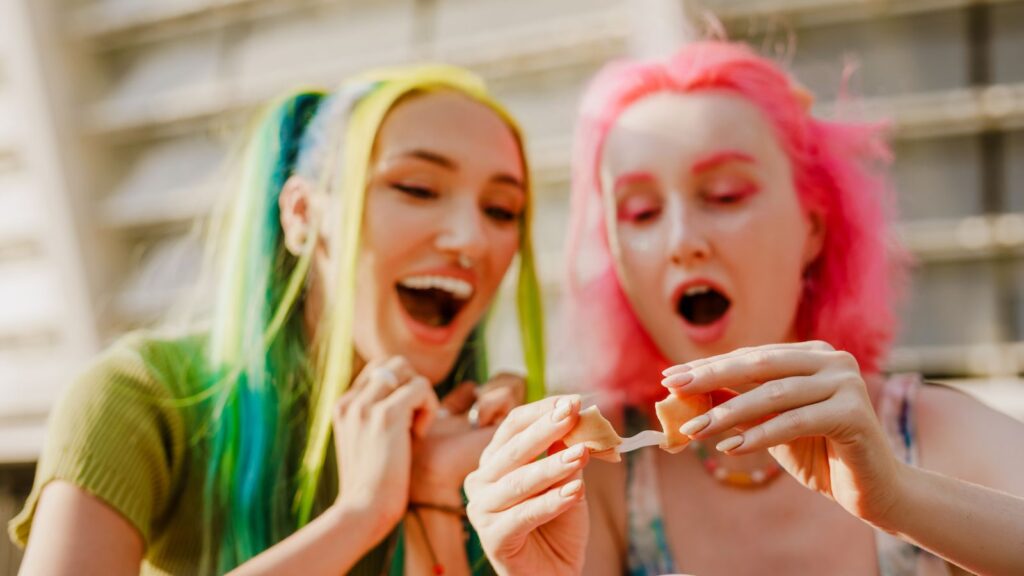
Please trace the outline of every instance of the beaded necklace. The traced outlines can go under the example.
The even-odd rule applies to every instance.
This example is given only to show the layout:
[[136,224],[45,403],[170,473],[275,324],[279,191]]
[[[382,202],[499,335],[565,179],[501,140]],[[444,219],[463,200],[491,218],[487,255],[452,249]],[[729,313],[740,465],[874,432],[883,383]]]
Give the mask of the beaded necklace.
[[769,464],[751,471],[741,471],[729,470],[721,465],[719,459],[711,456],[705,446],[698,439],[691,442],[701,463],[707,472],[718,481],[727,485],[742,488],[753,489],[762,487],[778,477],[782,470],[781,466],[774,460]]

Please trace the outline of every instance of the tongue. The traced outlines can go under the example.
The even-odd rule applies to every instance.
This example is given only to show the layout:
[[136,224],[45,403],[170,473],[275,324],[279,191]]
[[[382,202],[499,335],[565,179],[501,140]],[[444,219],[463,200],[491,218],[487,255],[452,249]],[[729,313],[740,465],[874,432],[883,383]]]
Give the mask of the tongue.
[[678,311],[686,320],[695,325],[705,325],[712,324],[723,316],[730,306],[730,301],[718,292],[712,291],[703,294],[685,297],[680,300]]

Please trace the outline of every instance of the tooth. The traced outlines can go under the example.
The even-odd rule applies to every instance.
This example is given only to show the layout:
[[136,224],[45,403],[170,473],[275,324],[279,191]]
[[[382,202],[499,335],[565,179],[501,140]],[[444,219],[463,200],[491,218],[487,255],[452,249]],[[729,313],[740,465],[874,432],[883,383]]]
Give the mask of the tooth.
[[688,289],[685,294],[687,296],[692,296],[706,293],[710,291],[709,287],[705,285],[699,286],[694,286]]
[[462,299],[467,299],[472,295],[474,290],[471,284],[461,279],[444,276],[428,275],[422,276],[413,276],[405,278],[400,281],[400,285],[408,288],[421,290],[426,289],[439,289],[450,293],[456,297]]

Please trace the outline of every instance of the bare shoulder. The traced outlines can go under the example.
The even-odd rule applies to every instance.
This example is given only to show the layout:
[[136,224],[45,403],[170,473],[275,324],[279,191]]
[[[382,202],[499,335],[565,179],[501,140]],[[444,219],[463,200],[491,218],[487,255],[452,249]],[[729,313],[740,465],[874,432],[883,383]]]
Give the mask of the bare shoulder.
[[1015,446],[1024,438],[1024,423],[985,405],[968,394],[947,386],[930,383],[923,385],[918,392],[914,408],[921,465],[925,468],[950,476],[1024,496],[1024,460],[1011,456]]

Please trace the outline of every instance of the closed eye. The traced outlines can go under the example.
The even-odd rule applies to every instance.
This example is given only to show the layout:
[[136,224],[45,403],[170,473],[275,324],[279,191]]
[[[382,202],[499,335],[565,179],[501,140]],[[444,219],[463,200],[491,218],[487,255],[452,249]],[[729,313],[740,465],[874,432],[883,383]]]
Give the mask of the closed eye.
[[420,186],[397,183],[392,183],[391,187],[406,195],[419,199],[432,199],[437,198],[439,194],[430,188]]
[[520,214],[511,210],[496,206],[491,206],[484,209],[485,214],[492,219],[498,222],[510,222],[518,220],[520,216]]

